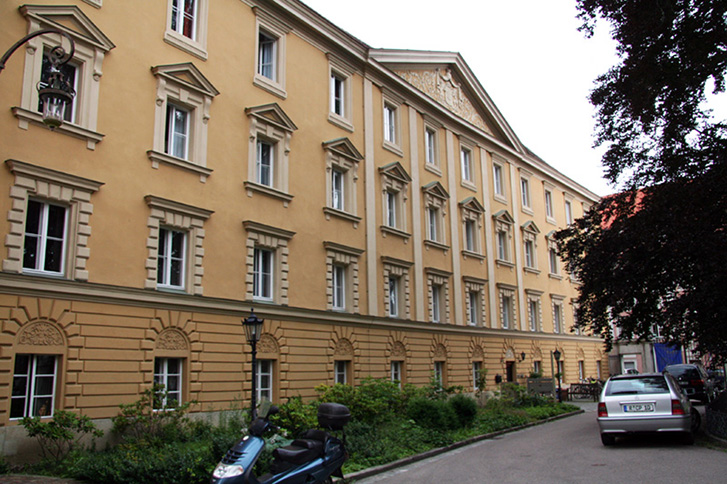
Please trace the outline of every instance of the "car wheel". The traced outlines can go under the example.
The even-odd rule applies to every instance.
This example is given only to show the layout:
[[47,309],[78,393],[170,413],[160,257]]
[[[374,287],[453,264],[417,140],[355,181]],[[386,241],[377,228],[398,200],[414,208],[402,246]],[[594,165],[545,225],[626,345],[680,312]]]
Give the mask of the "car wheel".
[[701,415],[697,409],[693,408],[692,407],[691,414],[692,419],[691,424],[691,433],[693,434],[697,432],[701,426]]
[[602,443],[605,446],[610,446],[615,444],[615,436],[608,434],[602,434],[604,433],[600,434]]

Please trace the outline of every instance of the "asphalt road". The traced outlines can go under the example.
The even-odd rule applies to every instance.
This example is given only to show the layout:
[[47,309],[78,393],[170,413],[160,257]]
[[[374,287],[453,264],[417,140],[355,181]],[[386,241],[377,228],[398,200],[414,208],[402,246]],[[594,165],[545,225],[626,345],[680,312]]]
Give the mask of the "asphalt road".
[[364,479],[356,481],[356,484],[453,483],[463,484],[498,483],[587,483],[591,484],[628,483],[714,483],[727,482],[727,452],[704,447],[683,445],[679,440],[660,436],[620,439],[615,447],[605,447],[601,444],[597,425],[595,404],[585,405],[585,413],[500,436]]

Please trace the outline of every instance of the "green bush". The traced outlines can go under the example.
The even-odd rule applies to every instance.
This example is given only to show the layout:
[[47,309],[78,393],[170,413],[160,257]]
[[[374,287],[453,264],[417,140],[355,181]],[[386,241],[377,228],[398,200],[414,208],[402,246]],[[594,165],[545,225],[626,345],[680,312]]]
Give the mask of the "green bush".
[[406,386],[402,389],[396,384],[388,380],[365,378],[360,385],[353,387],[348,385],[338,384],[331,386],[321,385],[315,389],[319,394],[318,402],[334,402],[348,406],[353,420],[370,423],[382,422],[405,409],[406,403],[413,392],[412,387]]
[[90,434],[95,437],[101,437],[104,433],[97,428],[88,416],[80,416],[68,411],[56,410],[52,420],[44,421],[39,417],[24,417],[21,422],[29,437],[35,437],[40,446],[43,458],[52,458],[57,465],[67,456],[69,452],[78,447],[80,441],[85,435]]
[[286,403],[279,406],[279,413],[271,417],[271,421],[280,428],[282,432],[290,436],[294,437],[300,434],[306,430],[317,426],[317,403],[304,403],[299,395],[288,399]]
[[474,421],[478,412],[478,408],[476,400],[473,398],[463,394],[456,394],[449,399],[449,403],[453,409],[457,417],[460,427],[469,427]]
[[459,422],[456,414],[451,404],[446,400],[434,400],[423,397],[415,397],[409,400],[407,410],[407,416],[421,426],[428,429],[449,430],[456,428]]

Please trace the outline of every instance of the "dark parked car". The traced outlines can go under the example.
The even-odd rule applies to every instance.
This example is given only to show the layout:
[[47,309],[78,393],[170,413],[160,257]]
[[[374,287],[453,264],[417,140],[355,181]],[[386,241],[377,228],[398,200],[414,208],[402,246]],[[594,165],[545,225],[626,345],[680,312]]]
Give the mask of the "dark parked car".
[[710,378],[705,369],[700,364],[678,364],[674,365],[670,365],[664,368],[664,372],[668,372],[677,380],[687,398],[699,400],[705,404],[710,402],[717,396],[717,389],[714,380]]

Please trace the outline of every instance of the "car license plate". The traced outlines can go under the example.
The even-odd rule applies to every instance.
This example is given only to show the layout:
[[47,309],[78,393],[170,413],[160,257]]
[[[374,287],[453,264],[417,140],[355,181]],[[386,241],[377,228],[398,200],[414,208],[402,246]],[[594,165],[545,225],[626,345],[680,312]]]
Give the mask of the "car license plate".
[[654,412],[655,408],[654,404],[650,403],[645,403],[643,404],[626,404],[622,407],[624,407],[624,412]]

